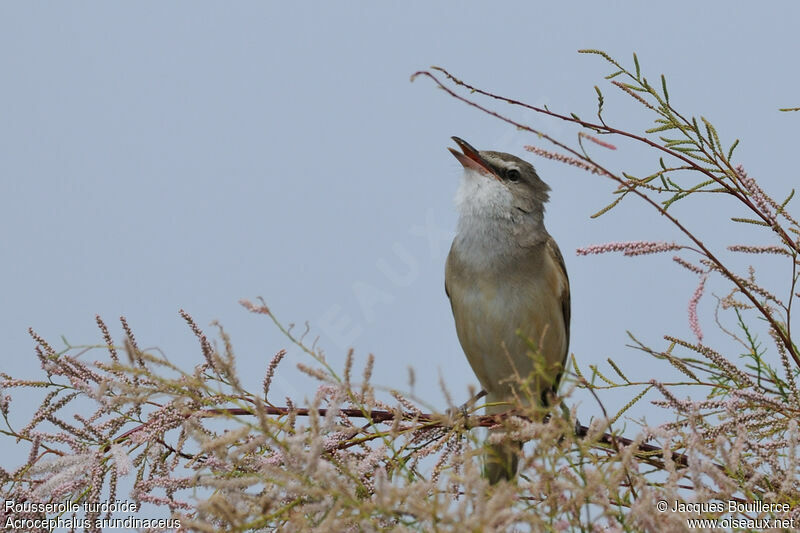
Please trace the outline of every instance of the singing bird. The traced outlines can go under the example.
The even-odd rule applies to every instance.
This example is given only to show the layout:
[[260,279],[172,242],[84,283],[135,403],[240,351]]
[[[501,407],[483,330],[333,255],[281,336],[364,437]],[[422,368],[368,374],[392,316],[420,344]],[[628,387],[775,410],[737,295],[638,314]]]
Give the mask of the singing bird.
[[[459,218],[456,235],[447,259],[445,273],[445,290],[450,300],[458,338],[472,368],[487,395],[487,415],[508,411],[520,401],[525,406],[546,406],[556,391],[564,368],[569,342],[570,304],[569,282],[563,258],[556,243],[544,227],[544,213],[550,187],[542,181],[531,164],[511,154],[491,151],[479,151],[460,138],[452,137],[461,150],[449,149],[465,169],[456,197]],[[503,479],[512,480],[516,474],[522,442],[487,445],[484,474],[492,485]]]

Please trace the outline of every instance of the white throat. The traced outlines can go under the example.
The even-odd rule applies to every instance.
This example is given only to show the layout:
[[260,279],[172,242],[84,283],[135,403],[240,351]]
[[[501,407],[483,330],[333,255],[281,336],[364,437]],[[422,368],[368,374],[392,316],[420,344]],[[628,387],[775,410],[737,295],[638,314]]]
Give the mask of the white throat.
[[524,213],[514,206],[512,192],[498,180],[481,174],[471,169],[466,169],[455,198],[455,202],[460,215],[454,244],[468,262],[484,264],[500,258],[517,255],[523,252],[520,243],[540,234],[546,235],[542,213]]
[[465,169],[455,200],[462,222],[465,218],[498,219],[510,221],[512,209],[512,193],[499,180],[483,175],[473,169]]

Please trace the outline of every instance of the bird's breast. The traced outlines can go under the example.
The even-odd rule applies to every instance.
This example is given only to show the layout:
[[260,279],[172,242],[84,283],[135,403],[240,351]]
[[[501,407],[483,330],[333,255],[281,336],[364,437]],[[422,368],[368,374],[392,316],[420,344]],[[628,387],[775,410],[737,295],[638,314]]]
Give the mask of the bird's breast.
[[516,254],[492,254],[485,251],[476,259],[474,251],[461,248],[457,240],[451,250],[446,269],[446,284],[451,301],[458,337],[470,363],[483,387],[495,398],[508,397],[514,376],[524,379],[533,374],[544,371],[542,375],[532,381],[535,389],[549,387],[558,372],[547,370],[561,364],[566,350],[566,329],[560,299],[564,281],[559,267],[547,252],[544,243]]

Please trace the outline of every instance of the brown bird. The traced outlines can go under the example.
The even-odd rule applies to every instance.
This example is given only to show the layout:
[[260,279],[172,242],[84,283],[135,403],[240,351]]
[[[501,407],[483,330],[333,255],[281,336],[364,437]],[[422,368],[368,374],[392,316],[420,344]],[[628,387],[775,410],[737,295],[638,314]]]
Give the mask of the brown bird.
[[[531,164],[511,154],[491,151],[479,151],[460,138],[452,137],[462,151],[449,149],[464,167],[464,174],[456,198],[459,217],[457,232],[446,263],[445,288],[451,303],[458,338],[470,364],[487,395],[487,413],[494,414],[511,410],[519,401],[525,406],[547,406],[558,387],[564,367],[569,344],[570,300],[569,283],[563,258],[556,243],[546,230],[544,223],[544,205],[549,199],[549,186],[542,181]],[[492,484],[515,477],[522,445],[519,441],[487,446],[484,474]]]

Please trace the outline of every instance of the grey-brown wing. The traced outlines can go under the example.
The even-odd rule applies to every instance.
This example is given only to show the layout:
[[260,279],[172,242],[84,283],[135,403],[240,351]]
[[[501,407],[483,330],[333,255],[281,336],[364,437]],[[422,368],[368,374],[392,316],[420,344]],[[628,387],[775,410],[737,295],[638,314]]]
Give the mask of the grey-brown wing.
[[569,351],[570,325],[571,311],[569,281],[564,260],[562,255],[556,243],[551,236],[547,242],[547,249],[563,274],[564,285],[562,289],[561,298],[561,306],[566,338],[565,349],[563,356],[561,369],[550,389],[542,392],[542,405],[549,405],[550,394],[556,396],[561,379],[566,368],[567,358]]
[[554,239],[549,236],[547,243],[547,248],[556,261],[562,272],[565,283],[565,287],[561,295],[561,305],[567,343],[567,347],[564,356],[565,360],[569,349],[570,329],[571,309],[569,280],[564,260],[559,248]]
[[450,295],[449,280],[453,274],[455,260],[454,254],[455,256],[452,246],[448,254],[445,265],[445,292],[452,306],[452,299]]

